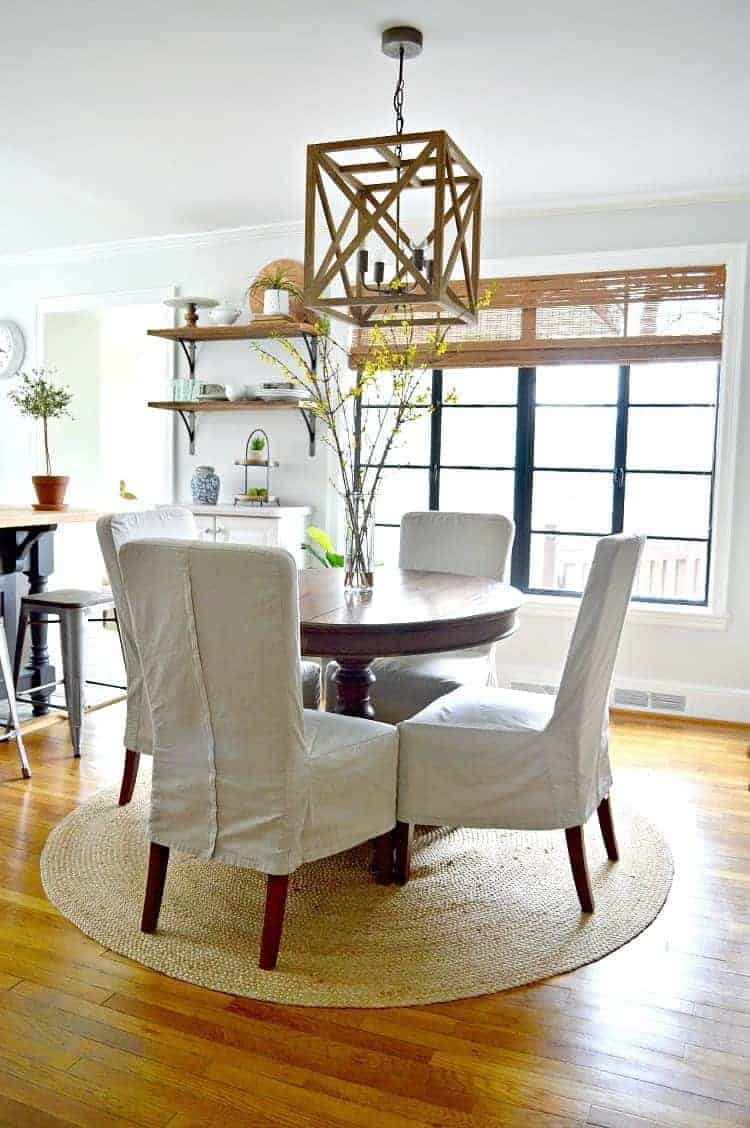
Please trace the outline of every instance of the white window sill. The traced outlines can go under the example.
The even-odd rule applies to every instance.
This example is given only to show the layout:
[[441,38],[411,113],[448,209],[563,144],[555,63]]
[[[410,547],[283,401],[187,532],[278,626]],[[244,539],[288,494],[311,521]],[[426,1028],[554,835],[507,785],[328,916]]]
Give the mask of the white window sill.
[[[729,622],[729,614],[720,613],[708,607],[684,606],[655,606],[636,602],[629,605],[626,622],[640,626],[656,626],[719,631],[726,630]],[[535,594],[525,597],[520,610],[521,617],[525,616],[574,619],[577,614],[580,602],[579,598],[563,596],[547,596]]]

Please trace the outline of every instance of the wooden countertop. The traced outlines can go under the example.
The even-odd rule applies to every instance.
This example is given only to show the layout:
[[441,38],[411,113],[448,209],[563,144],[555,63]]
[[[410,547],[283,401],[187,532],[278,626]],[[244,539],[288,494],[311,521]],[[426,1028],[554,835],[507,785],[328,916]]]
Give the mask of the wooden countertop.
[[46,511],[36,510],[30,506],[12,506],[0,505],[0,529],[23,528],[38,526],[60,525],[66,523],[77,523],[94,522],[100,514],[95,510],[72,509],[57,511]]
[[273,505],[253,506],[239,504],[235,505],[220,503],[216,506],[202,505],[185,505],[193,514],[202,516],[234,517],[255,519],[260,518],[281,520],[285,517],[310,515],[313,508],[306,506],[277,506]]

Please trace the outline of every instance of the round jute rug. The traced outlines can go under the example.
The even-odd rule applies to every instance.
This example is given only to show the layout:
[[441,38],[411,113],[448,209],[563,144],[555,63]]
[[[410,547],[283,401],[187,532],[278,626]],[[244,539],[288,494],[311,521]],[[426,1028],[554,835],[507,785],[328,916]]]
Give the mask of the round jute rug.
[[585,829],[596,906],[593,916],[580,914],[562,833],[435,829],[416,836],[412,880],[403,888],[372,883],[367,846],[300,868],[291,879],[278,968],[264,973],[257,966],[265,882],[261,875],[172,852],[158,931],[148,936],[139,932],[147,859],[148,780],[146,771],[131,804],[119,809],[115,790],[104,792],[71,813],[49,836],[41,858],[41,876],[49,900],[87,935],[113,950],[172,977],[228,993],[296,1005],[351,1007],[382,1007],[443,1001],[494,992],[566,971],[603,957],[636,936],[652,922],[666,899],[673,873],[670,850],[659,832],[646,819],[618,807],[614,811],[622,861],[608,863],[595,817]]

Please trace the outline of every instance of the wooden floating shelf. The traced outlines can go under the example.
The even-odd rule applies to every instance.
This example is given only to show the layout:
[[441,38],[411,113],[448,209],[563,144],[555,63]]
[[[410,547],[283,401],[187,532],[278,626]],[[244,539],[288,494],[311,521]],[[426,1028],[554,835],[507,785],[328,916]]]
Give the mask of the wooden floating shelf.
[[147,330],[148,335],[175,341],[211,341],[269,339],[279,337],[287,339],[318,335],[314,326],[307,322],[299,322],[283,317],[256,318],[250,323],[226,326],[202,325],[191,326],[185,325],[173,328]]
[[300,409],[304,410],[306,406],[306,401],[290,400],[276,400],[272,401],[254,400],[229,401],[220,400],[207,400],[203,401],[149,401],[147,407],[181,412],[232,411],[279,410]]
[[315,455],[316,417],[304,401],[292,400],[271,402],[259,400],[231,401],[214,400],[198,401],[169,401],[148,401],[147,406],[151,408],[173,411],[179,414],[188,434],[190,455],[195,453],[196,413],[209,412],[218,412],[269,410],[297,410],[304,422],[308,433],[310,458]]
[[[318,334],[313,324],[283,316],[255,317],[250,323],[225,326],[203,325],[184,325],[177,327],[147,330],[147,334],[176,342],[181,348],[187,361],[191,378],[195,379],[196,357],[196,343],[204,341],[296,339],[304,339],[313,370],[316,366],[317,342],[313,340]],[[149,401],[148,407],[178,412],[188,434],[190,455],[195,453],[196,413],[221,411],[298,410],[308,432],[310,457],[315,455],[316,417],[304,401],[289,399],[270,402],[261,400]]]

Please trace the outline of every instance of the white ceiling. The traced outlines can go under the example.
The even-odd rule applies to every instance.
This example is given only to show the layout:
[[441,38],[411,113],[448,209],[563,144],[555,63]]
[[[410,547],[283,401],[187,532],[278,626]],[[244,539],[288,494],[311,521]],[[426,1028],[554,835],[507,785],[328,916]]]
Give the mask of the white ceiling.
[[5,5],[1,29],[3,64],[0,70],[0,252],[301,219],[303,206],[305,144],[391,131],[395,64],[380,54],[379,31],[392,23],[413,22],[425,31],[425,53],[407,67],[406,129],[446,128],[485,174],[485,211],[619,197],[718,190],[750,184],[750,19],[747,0],[631,0],[626,4],[607,0],[406,0],[388,5],[371,0],[229,0],[169,3],[139,0],[26,0]]

